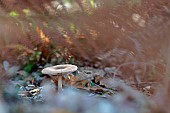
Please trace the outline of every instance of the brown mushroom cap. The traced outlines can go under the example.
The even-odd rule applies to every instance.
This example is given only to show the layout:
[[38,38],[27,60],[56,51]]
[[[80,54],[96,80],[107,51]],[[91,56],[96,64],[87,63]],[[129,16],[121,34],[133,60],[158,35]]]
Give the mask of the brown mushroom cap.
[[51,75],[64,74],[70,73],[76,71],[78,67],[74,65],[68,64],[62,64],[64,65],[59,65],[48,67],[42,70],[42,73],[45,74]]

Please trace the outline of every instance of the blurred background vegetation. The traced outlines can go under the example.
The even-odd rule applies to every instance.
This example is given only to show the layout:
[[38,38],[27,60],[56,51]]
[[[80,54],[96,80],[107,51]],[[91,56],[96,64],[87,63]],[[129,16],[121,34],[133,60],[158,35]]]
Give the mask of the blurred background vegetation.
[[[13,113],[17,112],[30,113],[38,112],[61,113],[125,113],[134,113],[138,112],[145,113],[168,113],[169,109],[169,73],[170,64],[169,57],[170,51],[169,47],[170,25],[170,4],[169,0],[0,0],[0,62],[1,60],[0,69],[1,87],[0,94],[0,112],[4,113],[9,112]],[[93,98],[90,100],[85,96],[89,95],[78,91],[74,89],[69,89],[57,95],[52,86],[47,87],[48,85],[43,86],[42,83],[47,82],[50,77],[41,73],[41,70],[45,67],[65,63],[69,63],[74,64],[81,68],[89,70],[105,71],[105,76],[86,81],[85,83],[90,83],[90,86],[80,86],[88,88],[88,93],[95,84],[102,85],[110,90],[105,91],[102,87],[102,93],[113,91],[111,87],[116,85],[121,93],[113,97],[113,92],[106,100]],[[149,88],[152,97],[144,97],[143,92],[139,93],[142,86],[142,90]],[[88,109],[88,105],[77,106],[81,103],[78,99],[96,106]],[[29,102],[21,99],[20,95],[30,95]],[[123,83],[113,80],[115,76],[120,79],[129,84],[127,86]],[[71,106],[69,98],[76,98],[73,102],[76,106]],[[115,69],[112,74],[106,72],[107,68],[112,70]],[[120,106],[126,109],[126,111],[118,109]],[[40,108],[41,104],[45,106],[43,110]],[[32,94],[24,94],[29,92],[36,91]],[[62,97],[68,100],[59,100]],[[136,87],[132,89],[132,83]],[[47,97],[48,91],[51,97]],[[45,91],[40,89],[46,87]],[[40,90],[45,92],[39,94]],[[103,104],[96,104],[98,101]],[[98,89],[94,91],[96,95]],[[135,106],[136,102],[140,106]],[[33,99],[34,94],[37,96]],[[102,106],[102,110],[98,109]],[[44,97],[45,101],[41,98]],[[31,104],[37,104],[34,106]],[[45,96],[39,95],[44,94]],[[41,101],[39,105],[39,100]]]

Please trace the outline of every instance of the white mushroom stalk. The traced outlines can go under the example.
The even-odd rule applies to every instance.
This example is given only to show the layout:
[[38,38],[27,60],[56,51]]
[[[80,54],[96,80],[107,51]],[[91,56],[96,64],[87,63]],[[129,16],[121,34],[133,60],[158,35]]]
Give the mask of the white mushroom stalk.
[[43,75],[44,74],[53,75],[57,75],[58,77],[58,91],[62,91],[62,78],[63,74],[66,74],[71,73],[77,70],[78,67],[74,65],[68,64],[62,64],[64,65],[59,65],[48,67],[42,70]]

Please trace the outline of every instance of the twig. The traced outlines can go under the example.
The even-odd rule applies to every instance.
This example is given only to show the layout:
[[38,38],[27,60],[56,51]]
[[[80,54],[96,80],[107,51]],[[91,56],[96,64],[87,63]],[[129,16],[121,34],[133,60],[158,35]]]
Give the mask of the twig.
[[120,69],[121,67],[133,64],[133,65],[136,64],[149,65],[155,68],[155,67],[157,67],[152,64],[144,62],[126,62],[128,63],[124,63],[118,66],[114,73],[114,77],[115,77],[117,73]]

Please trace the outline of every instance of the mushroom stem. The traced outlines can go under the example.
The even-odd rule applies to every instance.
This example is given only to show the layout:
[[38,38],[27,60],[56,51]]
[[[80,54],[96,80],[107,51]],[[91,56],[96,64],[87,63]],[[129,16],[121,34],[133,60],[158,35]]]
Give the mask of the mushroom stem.
[[60,76],[62,75],[58,76],[58,90],[59,92],[62,91],[62,76]]

